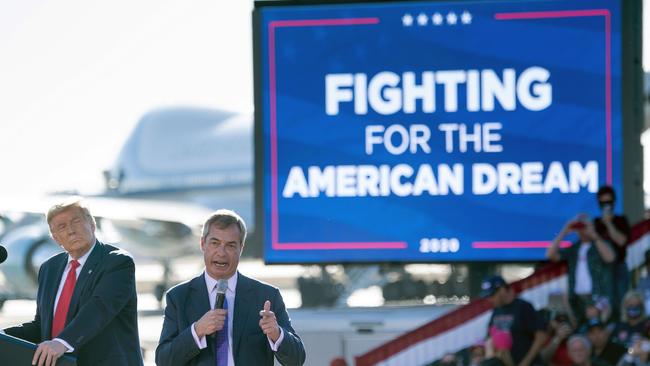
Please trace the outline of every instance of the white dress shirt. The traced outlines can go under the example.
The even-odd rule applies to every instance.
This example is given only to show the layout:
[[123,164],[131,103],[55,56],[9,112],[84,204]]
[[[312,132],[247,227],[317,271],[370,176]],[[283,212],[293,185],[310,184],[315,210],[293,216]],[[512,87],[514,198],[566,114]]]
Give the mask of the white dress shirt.
[[[57,305],[63,289],[65,281],[69,272],[71,268],[71,262],[74,258],[73,259],[69,254],[67,264],[62,275],[57,293],[54,304],[53,313],[53,318],[56,311]],[[84,265],[95,246],[95,244],[93,244],[90,249],[83,256],[78,259],[79,265],[76,269],[76,279],[78,280],[79,276],[82,272]],[[52,339],[61,342],[67,349],[66,353],[67,352],[73,352],[74,348],[69,345],[65,340],[58,338]]]
[[579,295],[591,295],[593,288],[593,279],[592,279],[588,263],[588,252],[592,246],[591,242],[581,242],[579,250],[577,263],[575,271],[575,285],[574,292]]
[[[236,301],[235,296],[237,281],[237,272],[228,279],[228,287],[226,291],[227,310],[228,312],[227,318],[228,324],[228,344],[229,348],[228,353],[228,366],[235,366],[232,346],[233,342],[232,336],[233,334],[233,324],[235,301]],[[204,270],[204,276],[209,297],[210,307],[213,310],[216,302],[216,290],[217,280],[213,278]],[[191,325],[191,332],[197,346],[201,349],[207,348],[206,336],[199,338],[195,330],[196,322]],[[282,329],[280,326],[280,336],[275,344],[267,337],[272,350],[276,352],[282,342],[284,334]]]

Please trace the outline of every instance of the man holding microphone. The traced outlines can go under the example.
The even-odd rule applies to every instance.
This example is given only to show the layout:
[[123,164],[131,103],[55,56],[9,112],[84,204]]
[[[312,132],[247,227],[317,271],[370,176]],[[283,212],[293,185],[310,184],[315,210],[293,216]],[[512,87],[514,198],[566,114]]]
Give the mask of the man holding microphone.
[[274,356],[282,365],[302,365],[305,361],[305,351],[301,340],[293,329],[279,289],[240,274],[237,270],[240,256],[243,250],[246,236],[246,225],[239,215],[229,210],[217,210],[204,224],[200,245],[204,256],[205,270],[202,274],[169,290],[167,294],[163,327],[156,353],[156,364],[160,366],[198,365],[223,366],[248,365],[273,365]]

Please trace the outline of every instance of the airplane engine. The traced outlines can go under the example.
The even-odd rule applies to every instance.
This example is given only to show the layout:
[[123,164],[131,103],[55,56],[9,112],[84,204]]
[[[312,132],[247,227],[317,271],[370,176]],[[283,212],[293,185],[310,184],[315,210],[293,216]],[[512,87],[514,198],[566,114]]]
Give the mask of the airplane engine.
[[38,270],[43,262],[53,255],[62,250],[49,235],[48,227],[43,224],[31,224],[12,228],[3,236],[1,240],[8,253],[7,259],[4,263],[0,264],[5,281],[0,290],[0,296],[6,299],[36,299]]

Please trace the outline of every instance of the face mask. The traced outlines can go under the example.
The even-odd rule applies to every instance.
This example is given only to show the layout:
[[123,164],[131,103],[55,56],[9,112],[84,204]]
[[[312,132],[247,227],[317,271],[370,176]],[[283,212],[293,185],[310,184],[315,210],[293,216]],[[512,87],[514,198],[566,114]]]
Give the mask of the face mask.
[[613,205],[611,204],[605,204],[601,206],[601,212],[604,214],[611,215],[613,212]]
[[626,310],[627,317],[633,319],[639,318],[642,314],[641,315],[642,310],[640,306],[635,306],[631,307],[627,307]]
[[599,201],[598,203],[601,209],[605,207],[605,206],[609,206],[609,208],[613,208],[614,202],[615,201]]

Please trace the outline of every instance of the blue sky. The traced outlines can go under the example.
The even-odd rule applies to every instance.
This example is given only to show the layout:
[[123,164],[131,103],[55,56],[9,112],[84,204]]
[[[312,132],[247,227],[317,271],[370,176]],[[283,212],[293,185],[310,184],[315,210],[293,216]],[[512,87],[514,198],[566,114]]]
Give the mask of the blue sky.
[[114,1],[78,0],[45,1],[41,0],[0,0],[0,150],[3,162],[0,183],[0,195],[31,194],[70,188],[91,191],[102,187],[101,171],[108,167],[139,117],[152,108],[176,105],[193,105],[252,112],[252,82],[251,17],[252,1],[177,0],[118,0]]

